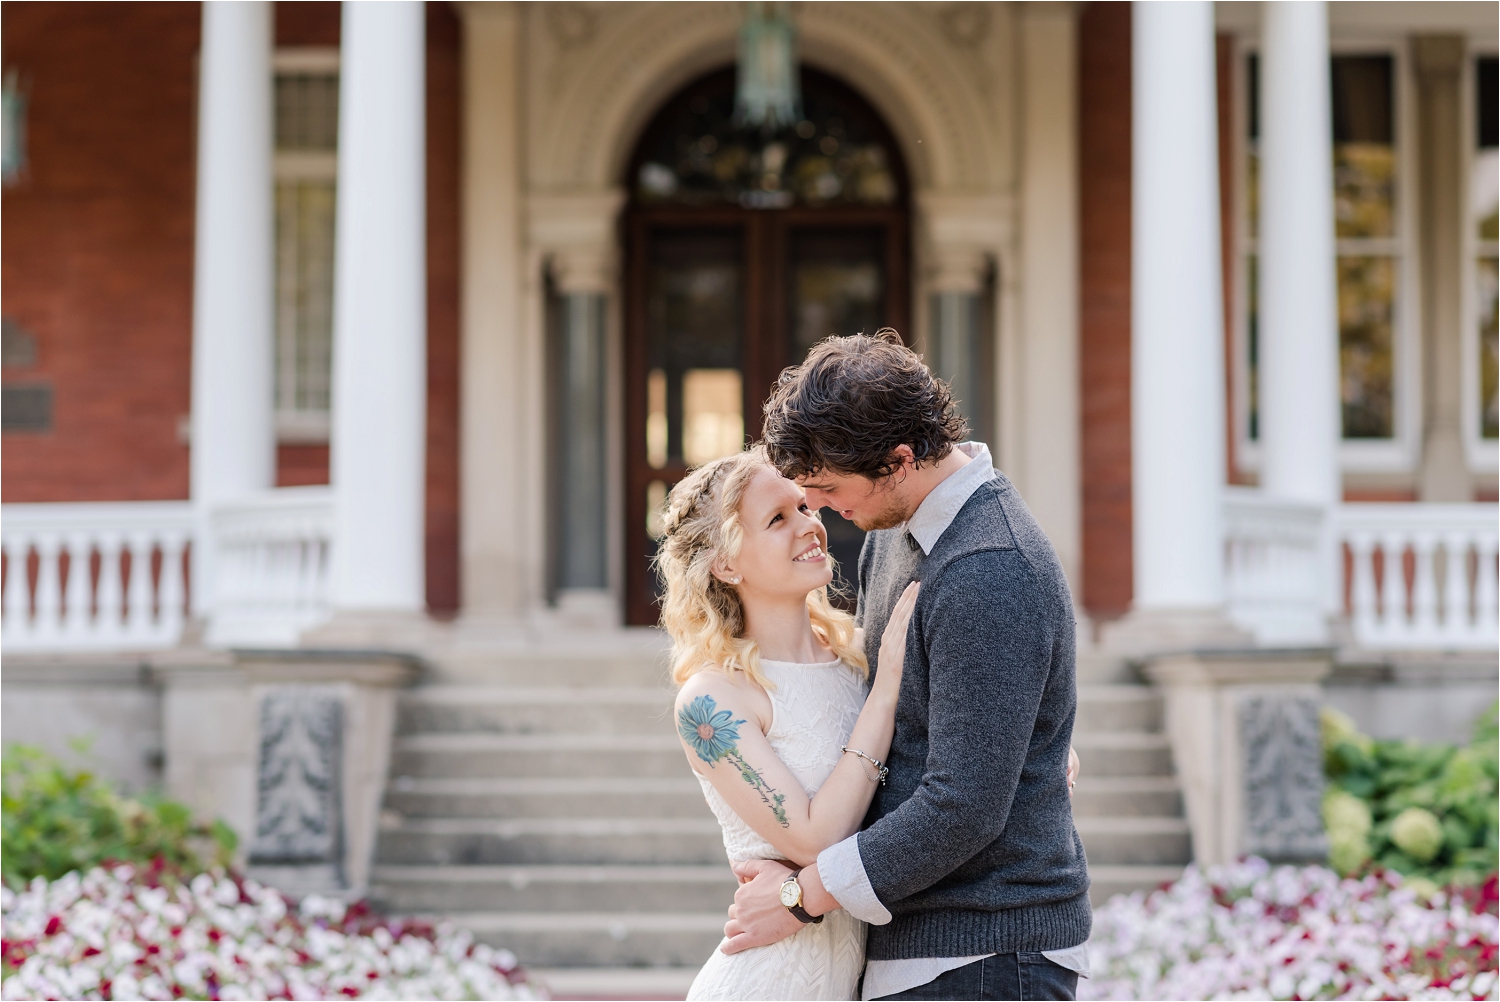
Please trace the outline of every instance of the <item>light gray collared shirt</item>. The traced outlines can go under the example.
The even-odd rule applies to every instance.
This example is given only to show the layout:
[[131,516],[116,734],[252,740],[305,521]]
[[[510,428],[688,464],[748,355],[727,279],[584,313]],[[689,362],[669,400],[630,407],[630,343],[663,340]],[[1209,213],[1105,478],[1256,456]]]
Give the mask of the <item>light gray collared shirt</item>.
[[[996,476],[990,451],[983,442],[965,442],[955,447],[972,460],[942,481],[928,493],[904,527],[928,555],[974,492]],[[886,925],[893,918],[874,891],[857,848],[858,833],[824,850],[817,859],[820,881],[847,912],[872,925]],[[868,962],[863,983],[862,999],[877,999],[928,983],[947,972],[994,955],[989,954],[966,957],[922,958]],[[1062,950],[1043,952],[1048,959],[1087,978],[1089,971],[1087,942]]]

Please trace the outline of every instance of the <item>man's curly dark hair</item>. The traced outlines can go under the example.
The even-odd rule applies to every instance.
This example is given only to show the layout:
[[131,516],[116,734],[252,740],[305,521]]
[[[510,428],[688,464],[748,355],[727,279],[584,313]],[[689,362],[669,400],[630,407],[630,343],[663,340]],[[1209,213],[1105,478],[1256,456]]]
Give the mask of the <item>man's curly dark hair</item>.
[[764,408],[763,441],[773,464],[787,477],[807,476],[823,472],[860,475],[875,481],[887,478],[901,465],[892,455],[899,445],[909,445],[919,465],[942,460],[969,433],[967,424],[953,402],[949,386],[930,372],[919,356],[903,345],[896,330],[884,327],[871,336],[829,337],[815,346],[801,365],[784,370]]

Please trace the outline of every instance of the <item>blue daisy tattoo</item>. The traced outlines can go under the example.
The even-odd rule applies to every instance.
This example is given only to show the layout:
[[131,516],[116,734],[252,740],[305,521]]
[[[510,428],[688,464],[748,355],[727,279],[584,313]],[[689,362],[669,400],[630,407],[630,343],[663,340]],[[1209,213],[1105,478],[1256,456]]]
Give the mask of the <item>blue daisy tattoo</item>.
[[746,721],[732,719],[733,715],[728,710],[717,710],[715,699],[706,695],[695,699],[681,710],[679,716],[679,733],[705,763],[712,765],[736,749],[739,737],[737,728]]
[[784,809],[785,795],[778,792],[766,782],[759,772],[748,764],[737,750],[739,737],[738,728],[746,721],[734,719],[731,711],[718,709],[715,699],[706,695],[695,698],[680,710],[678,724],[679,734],[700,759],[713,768],[719,760],[727,760],[737,768],[745,782],[755,790],[783,828],[789,827],[789,820]]

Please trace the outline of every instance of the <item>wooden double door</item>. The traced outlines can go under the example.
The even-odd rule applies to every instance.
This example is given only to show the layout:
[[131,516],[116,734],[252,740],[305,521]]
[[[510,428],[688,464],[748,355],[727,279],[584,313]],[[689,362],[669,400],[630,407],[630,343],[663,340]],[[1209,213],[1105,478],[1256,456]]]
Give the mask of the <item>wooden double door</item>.
[[[727,207],[644,207],[632,209],[626,217],[626,584],[627,622],[637,626],[657,623],[659,584],[651,565],[660,531],[660,510],[668,490],[692,468],[740,449],[759,438],[763,404],[782,369],[800,363],[814,344],[832,334],[872,333],[885,325],[906,333],[909,319],[908,217],[904,208],[837,207],[758,210]],[[824,511],[832,553],[851,577],[863,534],[834,513]]]

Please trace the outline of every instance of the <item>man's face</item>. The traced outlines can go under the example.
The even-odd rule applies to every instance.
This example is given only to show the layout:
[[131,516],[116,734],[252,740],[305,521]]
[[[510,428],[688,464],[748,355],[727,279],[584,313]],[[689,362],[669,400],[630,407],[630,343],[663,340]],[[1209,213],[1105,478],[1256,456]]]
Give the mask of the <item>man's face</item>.
[[797,483],[804,489],[808,505],[814,510],[824,507],[831,508],[864,531],[893,528],[907,521],[911,513],[901,485],[905,480],[904,468],[877,482],[858,474],[845,474],[823,471],[797,479]]

